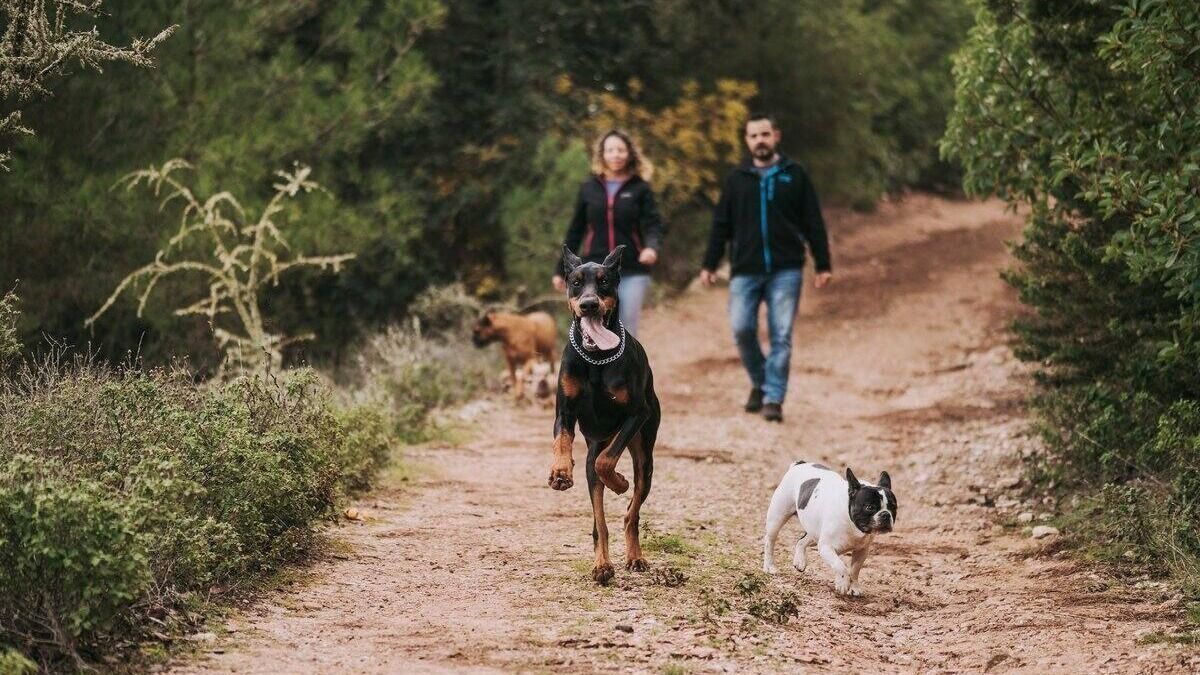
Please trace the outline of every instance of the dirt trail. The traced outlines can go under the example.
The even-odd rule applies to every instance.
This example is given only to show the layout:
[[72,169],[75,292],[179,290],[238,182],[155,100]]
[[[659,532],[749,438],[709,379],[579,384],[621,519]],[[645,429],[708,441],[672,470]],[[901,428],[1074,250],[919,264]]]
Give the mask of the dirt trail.
[[[1004,328],[1017,306],[996,272],[1008,262],[1003,242],[1019,234],[1019,221],[996,203],[953,202],[917,195],[867,216],[835,214],[831,221],[838,276],[835,285],[819,293],[805,286],[784,425],[772,425],[740,411],[747,387],[729,336],[724,291],[695,291],[644,317],[644,336],[664,410],[653,490],[643,511],[652,574],[619,573],[606,589],[591,584],[590,514],[579,463],[576,487],[562,494],[546,487],[551,445],[551,411],[493,400],[474,403],[458,413],[472,432],[462,444],[423,446],[412,457],[423,469],[415,484],[395,498],[383,491],[360,505],[374,518],[333,532],[348,552],[314,566],[315,579],[247,610],[209,654],[176,666],[177,672],[1031,672],[1196,672],[1200,658],[1176,645],[1138,645],[1138,636],[1171,626],[1165,592],[1152,585],[1133,591],[1075,565],[1012,522],[1018,512],[1042,510],[1016,500],[1022,454],[1033,450],[1019,401],[1029,383],[1008,352]],[[854,468],[861,477],[890,471],[900,504],[896,533],[883,538],[862,572],[863,599],[837,598],[827,566],[816,560],[803,577],[787,569],[774,578],[759,574],[762,510],[789,461],[800,458]],[[609,497],[614,561],[624,554],[617,524],[626,498]],[[785,528],[778,553],[786,561],[796,533],[795,520]],[[783,625],[760,617],[791,614]]]

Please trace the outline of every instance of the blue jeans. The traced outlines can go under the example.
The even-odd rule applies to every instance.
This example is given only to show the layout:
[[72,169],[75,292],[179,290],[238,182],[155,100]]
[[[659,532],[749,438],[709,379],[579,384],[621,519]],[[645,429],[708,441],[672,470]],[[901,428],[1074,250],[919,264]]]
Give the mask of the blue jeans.
[[617,289],[619,304],[619,318],[628,333],[637,336],[638,323],[643,303],[651,282],[651,277],[647,274],[638,274],[627,276],[622,276]]
[[[786,395],[792,342],[792,333],[802,285],[802,269],[784,269],[765,275],[740,275],[732,277],[730,284],[729,312],[734,336],[741,359],[753,386],[762,390],[765,402],[782,403]],[[767,305],[770,351],[768,356],[764,356],[758,340],[758,308],[765,301]]]

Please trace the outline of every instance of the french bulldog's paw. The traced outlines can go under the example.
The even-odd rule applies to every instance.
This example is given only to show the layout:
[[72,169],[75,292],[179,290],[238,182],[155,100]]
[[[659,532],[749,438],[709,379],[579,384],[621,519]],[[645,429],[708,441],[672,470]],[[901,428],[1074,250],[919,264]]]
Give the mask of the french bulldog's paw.
[[838,575],[835,579],[835,593],[839,595],[846,595],[850,594],[851,588],[851,583],[848,575]]
[[595,582],[601,585],[606,585],[611,581],[615,574],[613,566],[608,563],[602,563],[594,566],[592,573],[592,577]]
[[852,597],[858,597],[862,596],[862,591],[860,586],[857,581],[851,583],[848,591],[848,595]]
[[778,574],[779,571],[777,566],[773,564],[769,563],[764,563],[763,567],[763,571],[768,574],[772,574],[773,575]]
[[637,558],[629,559],[626,563],[626,570],[633,572],[645,572],[649,569],[648,564],[644,558],[639,557]]
[[792,567],[799,572],[804,572],[806,568],[807,562],[806,556],[799,558],[793,558],[792,563]]

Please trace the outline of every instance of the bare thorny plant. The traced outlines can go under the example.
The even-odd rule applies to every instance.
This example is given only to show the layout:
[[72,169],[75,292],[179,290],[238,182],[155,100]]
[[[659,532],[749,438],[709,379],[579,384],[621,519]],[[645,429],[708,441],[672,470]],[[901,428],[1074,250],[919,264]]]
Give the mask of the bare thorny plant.
[[[280,181],[273,185],[274,194],[258,218],[252,220],[235,197],[225,190],[202,200],[175,176],[177,171],[192,168],[185,160],[173,159],[158,167],[152,167],[126,175],[117,185],[129,190],[143,183],[159,197],[165,193],[160,209],[177,200],[183,205],[179,230],[157,254],[155,260],[126,276],[102,306],[85,323],[90,326],[128,289],[138,289],[138,316],[142,314],[152,291],[163,278],[176,274],[197,273],[208,279],[209,296],[174,311],[177,316],[199,315],[207,318],[223,357],[217,377],[227,377],[250,372],[265,372],[281,368],[283,348],[293,342],[314,337],[310,334],[289,337],[267,331],[260,302],[264,287],[277,284],[282,274],[297,267],[316,267],[337,273],[354,254],[311,256],[294,254],[275,220],[288,200],[320,188],[310,177],[311,167],[296,164],[292,171],[275,172]],[[221,316],[231,317],[224,327],[217,325]],[[207,255],[189,258],[193,251],[207,251]]]
[[[73,63],[100,71],[105,63],[125,62],[144,67],[151,65],[150,52],[174,32],[176,26],[168,27],[151,39],[136,39],[128,46],[114,46],[102,40],[95,26],[85,30],[75,30],[71,25],[78,17],[87,22],[100,14],[103,0],[0,0],[0,106],[0,143],[5,143],[14,136],[33,134],[23,123],[20,107],[35,98],[49,96],[48,84],[50,80],[65,73]],[[0,169],[6,169],[10,154],[0,145]]]

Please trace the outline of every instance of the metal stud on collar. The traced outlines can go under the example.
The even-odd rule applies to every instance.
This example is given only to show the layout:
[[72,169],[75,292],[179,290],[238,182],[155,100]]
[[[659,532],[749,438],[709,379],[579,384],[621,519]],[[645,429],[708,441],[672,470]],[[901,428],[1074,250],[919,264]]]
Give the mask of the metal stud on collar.
[[595,359],[587,354],[578,344],[576,336],[576,321],[572,321],[569,331],[569,339],[570,343],[580,357],[592,365],[604,365],[612,362],[619,358],[623,353],[627,344],[625,328],[618,318],[617,322],[620,329],[620,343],[617,352],[613,355],[603,359]]

